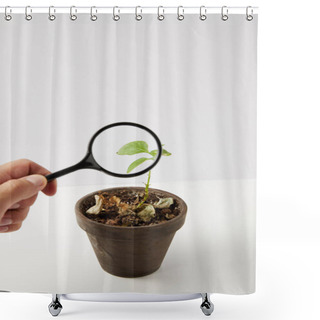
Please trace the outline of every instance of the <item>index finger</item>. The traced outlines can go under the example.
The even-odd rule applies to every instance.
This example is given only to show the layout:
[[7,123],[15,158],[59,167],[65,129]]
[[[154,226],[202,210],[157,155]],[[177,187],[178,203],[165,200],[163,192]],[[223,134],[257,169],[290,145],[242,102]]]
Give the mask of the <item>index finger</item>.
[[[51,173],[50,171],[36,163],[30,160],[26,159],[20,159],[1,165],[0,166],[0,184],[12,179],[18,179],[29,175],[36,174],[44,175],[45,176]],[[47,186],[41,191],[49,196],[55,195],[57,188],[57,184],[56,180],[54,180],[47,184]]]

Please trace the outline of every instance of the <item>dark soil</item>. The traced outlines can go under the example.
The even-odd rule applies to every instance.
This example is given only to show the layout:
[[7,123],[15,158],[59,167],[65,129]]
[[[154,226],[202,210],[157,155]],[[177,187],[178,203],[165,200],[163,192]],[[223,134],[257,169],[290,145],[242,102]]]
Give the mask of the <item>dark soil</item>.
[[[130,206],[134,206],[140,203],[144,196],[144,191],[140,191],[124,189],[117,189],[117,190],[99,193],[96,194],[103,196],[103,202],[102,211],[98,214],[90,214],[85,212],[90,208],[95,205],[94,195],[83,202],[82,213],[88,218],[97,222],[109,225],[128,227],[154,225],[163,223],[172,219],[179,215],[180,210],[176,201],[168,208],[163,209],[155,208],[155,216],[150,221],[146,222],[140,219],[136,214],[136,210],[130,214],[122,214],[120,209]],[[166,198],[162,193],[156,193],[149,190],[149,196],[145,203],[146,204],[153,204],[159,201],[159,198]]]

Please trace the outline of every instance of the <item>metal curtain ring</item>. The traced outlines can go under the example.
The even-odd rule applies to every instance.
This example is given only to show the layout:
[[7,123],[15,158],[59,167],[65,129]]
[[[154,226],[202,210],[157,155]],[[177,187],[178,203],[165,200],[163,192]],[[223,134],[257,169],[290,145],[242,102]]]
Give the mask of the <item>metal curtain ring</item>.
[[[10,6],[6,6],[5,9],[5,19],[6,21],[10,21],[12,18],[12,16],[8,13],[9,7],[10,9]],[[10,10],[10,14],[12,12],[11,8]]]
[[[136,15],[135,19],[138,21],[141,21],[142,19],[142,10],[140,6],[137,6],[135,9],[135,17]],[[140,14],[138,14],[138,7],[140,10]]]
[[[77,10],[75,6],[71,6],[70,9],[70,18],[73,22],[74,21],[77,19],[77,15],[75,13],[77,13]],[[74,9],[74,12],[73,11]]]
[[[159,21],[163,21],[165,17],[164,16],[164,10],[163,6],[159,6],[158,9],[158,19]],[[160,7],[162,9],[162,13],[160,13]]]
[[30,6],[26,6],[25,9],[25,19],[28,21],[32,20],[32,15],[29,13],[32,13],[32,10]]
[[228,10],[227,6],[223,6],[221,9],[221,18],[223,21],[227,21],[228,19]]
[[[50,6],[49,9],[49,17],[48,17],[50,21],[54,21],[56,18],[56,17],[53,13],[56,13],[55,12],[54,6]],[[52,14],[52,10],[53,12]]]
[[[97,10],[95,6],[92,6],[90,10],[90,18],[92,21],[96,21],[98,17],[97,18]],[[95,12],[96,14],[94,14],[93,13],[93,9],[95,9]]]
[[177,19],[180,21],[184,20],[184,10],[183,6],[179,6],[177,9]]
[[[120,11],[118,7],[119,6],[115,6],[114,8],[113,6],[113,20],[115,21],[119,21],[120,19],[120,14],[119,16]],[[117,8],[118,13],[116,15],[115,11]]]
[[205,6],[201,6],[200,9],[200,18],[199,16],[200,20],[201,20],[203,21],[207,19],[207,15],[205,14],[207,14],[207,10]]
[[[248,6],[246,9],[246,20],[248,21],[252,21],[253,19],[253,10],[251,6]],[[249,9],[251,9],[251,13],[249,15]]]

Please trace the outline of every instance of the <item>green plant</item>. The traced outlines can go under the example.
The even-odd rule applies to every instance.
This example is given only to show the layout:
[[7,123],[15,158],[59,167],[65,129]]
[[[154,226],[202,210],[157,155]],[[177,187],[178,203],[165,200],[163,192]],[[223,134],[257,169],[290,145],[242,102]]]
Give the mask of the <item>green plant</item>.
[[[142,157],[136,160],[130,164],[127,170],[127,173],[129,173],[137,167],[146,161],[153,161],[157,158],[158,150],[153,150],[149,151],[149,149],[148,144],[144,141],[133,141],[128,143],[121,147],[117,153],[119,155],[133,155],[142,153],[146,153],[152,157]],[[138,208],[148,199],[149,193],[150,180],[151,176],[151,170],[150,172],[149,170],[148,175],[147,183],[145,183],[145,194],[143,200],[138,204],[137,208]],[[169,156],[172,154],[166,150],[162,148],[162,155],[165,156]]]

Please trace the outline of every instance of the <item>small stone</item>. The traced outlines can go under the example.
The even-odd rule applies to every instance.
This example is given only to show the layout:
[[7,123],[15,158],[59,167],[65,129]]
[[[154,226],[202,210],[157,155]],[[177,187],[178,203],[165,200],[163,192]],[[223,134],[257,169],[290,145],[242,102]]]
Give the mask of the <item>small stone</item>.
[[161,214],[166,215],[167,214],[171,214],[171,210],[169,209],[162,209],[161,212]]
[[174,218],[176,216],[173,214],[167,214],[165,215],[166,219],[170,220]]
[[105,223],[108,225],[117,225],[117,222],[115,220],[111,219],[110,219]]

